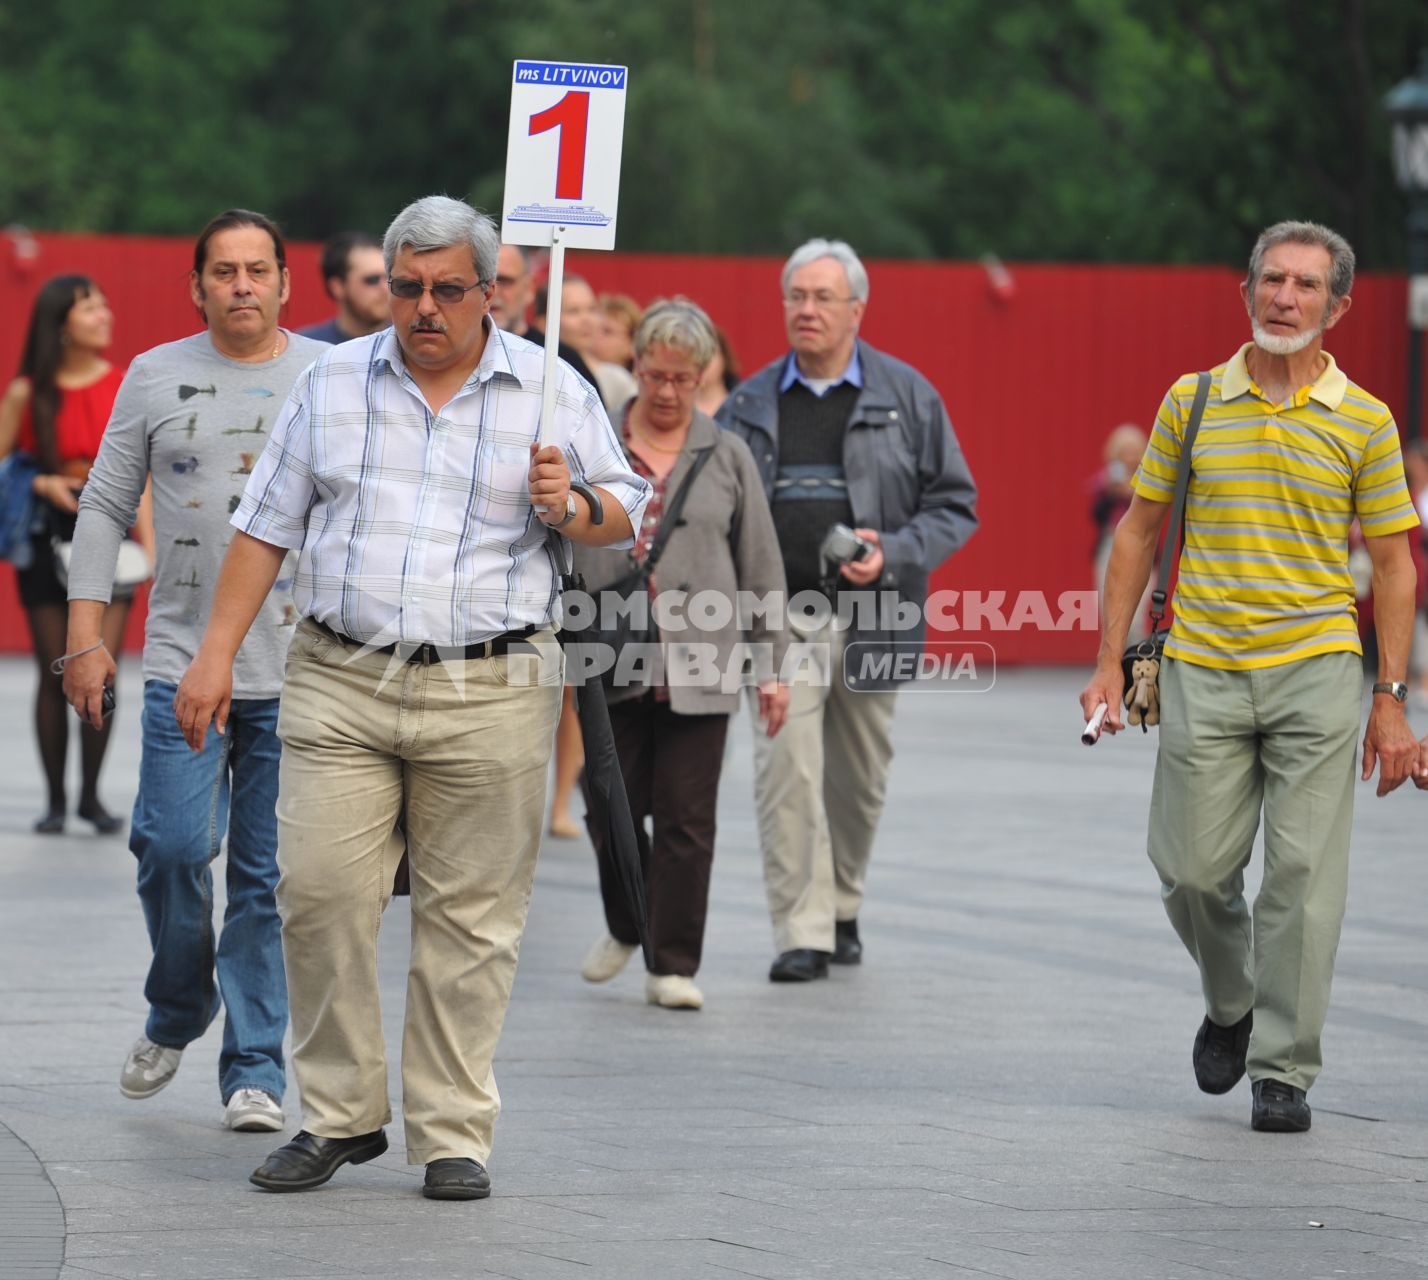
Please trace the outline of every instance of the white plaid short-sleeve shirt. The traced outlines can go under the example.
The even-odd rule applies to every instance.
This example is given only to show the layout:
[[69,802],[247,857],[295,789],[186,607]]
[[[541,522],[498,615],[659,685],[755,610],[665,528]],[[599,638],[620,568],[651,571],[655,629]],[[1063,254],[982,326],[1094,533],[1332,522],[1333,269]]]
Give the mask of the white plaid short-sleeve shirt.
[[[529,500],[530,445],[538,440],[544,350],[495,327],[487,320],[486,350],[471,377],[439,414],[432,412],[405,366],[393,329],[331,347],[298,379],[232,518],[232,525],[259,540],[300,551],[293,588],[297,610],[362,643],[398,642],[467,645],[522,626],[559,621],[558,570],[549,538]],[[551,442],[562,448],[573,475],[612,494],[638,528],[651,487],[630,469],[595,390],[563,362],[557,362],[557,394]]]

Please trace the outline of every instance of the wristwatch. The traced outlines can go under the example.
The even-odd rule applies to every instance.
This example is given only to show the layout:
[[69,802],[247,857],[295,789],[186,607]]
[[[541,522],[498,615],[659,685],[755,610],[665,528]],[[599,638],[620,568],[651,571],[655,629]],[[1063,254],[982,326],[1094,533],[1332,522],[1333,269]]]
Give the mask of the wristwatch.
[[568,492],[565,507],[565,516],[557,523],[548,523],[548,527],[555,530],[562,529],[574,520],[578,513],[578,509],[573,492]]
[[1390,695],[1401,704],[1406,702],[1408,695],[1408,685],[1402,681],[1394,681],[1390,682],[1376,683],[1372,685],[1372,693],[1376,695],[1381,693]]

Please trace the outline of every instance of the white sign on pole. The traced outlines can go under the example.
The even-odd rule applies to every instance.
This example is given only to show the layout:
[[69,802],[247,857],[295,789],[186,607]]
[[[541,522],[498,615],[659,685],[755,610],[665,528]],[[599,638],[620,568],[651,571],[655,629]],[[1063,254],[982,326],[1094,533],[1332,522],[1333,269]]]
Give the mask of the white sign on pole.
[[595,64],[517,60],[514,65],[502,231],[505,243],[548,247],[558,226],[566,248],[611,250],[614,246],[628,68]]

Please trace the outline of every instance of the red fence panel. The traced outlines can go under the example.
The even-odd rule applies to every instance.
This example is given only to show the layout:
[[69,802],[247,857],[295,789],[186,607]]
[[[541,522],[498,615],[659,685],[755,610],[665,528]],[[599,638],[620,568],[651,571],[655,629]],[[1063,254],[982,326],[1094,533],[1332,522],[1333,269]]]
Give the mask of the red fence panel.
[[[1166,389],[1180,373],[1225,360],[1248,335],[1235,272],[1224,268],[1010,265],[1011,291],[996,292],[980,264],[873,261],[864,337],[922,370],[942,392],[979,486],[982,526],[968,547],[935,576],[934,586],[965,592],[1004,592],[1008,609],[1020,591],[1041,591],[1054,603],[1061,593],[1090,587],[1092,539],[1085,482],[1098,465],[1104,436],[1121,421],[1149,425]],[[0,239],[0,372],[17,362],[31,299],[42,280],[68,270],[91,274],[110,297],[117,317],[114,357],[120,361],[199,327],[186,284],[192,246],[187,240],[40,235],[40,259],[26,272]],[[701,303],[729,335],[747,375],[784,350],[778,259],[571,253],[567,269],[585,275],[596,290],[626,292],[644,304],[660,296],[685,295]],[[1328,343],[1349,375],[1401,413],[1406,365],[1404,278],[1397,275],[1361,276],[1352,311]],[[1084,662],[1095,654],[1091,631],[1045,631],[1028,626],[1018,631],[967,633],[993,644],[1000,662]],[[318,279],[318,245],[289,245],[294,292],[284,322],[296,327],[325,317],[329,309]],[[0,651],[25,651],[29,642],[7,566],[0,566]],[[130,633],[137,638],[140,608]]]

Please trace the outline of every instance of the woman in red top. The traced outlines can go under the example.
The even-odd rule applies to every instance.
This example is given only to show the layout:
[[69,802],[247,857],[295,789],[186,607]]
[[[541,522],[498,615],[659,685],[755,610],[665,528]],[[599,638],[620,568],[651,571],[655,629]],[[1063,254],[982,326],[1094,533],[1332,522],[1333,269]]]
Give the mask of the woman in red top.
[[[29,622],[40,678],[35,711],[36,732],[48,790],[48,808],[34,826],[41,833],[62,833],[66,814],[65,776],[69,715],[59,676],[52,673],[50,664],[64,653],[67,621],[67,592],[57,576],[50,538],[72,538],[78,495],[98,451],[124,373],[102,357],[111,340],[113,316],[100,289],[85,276],[67,275],[47,281],[36,298],[18,375],[0,400],[0,458],[18,448],[32,455],[39,468],[32,490],[48,516],[48,529],[36,534],[32,567],[18,572],[19,594]],[[87,730],[81,733],[82,783],[77,813],[104,834],[122,829],[123,821],[106,811],[98,798],[98,779],[112,724],[112,716],[101,731]],[[111,654],[120,652],[130,601],[116,598],[103,615],[103,638]],[[152,555],[152,533],[145,509],[139,519]]]

